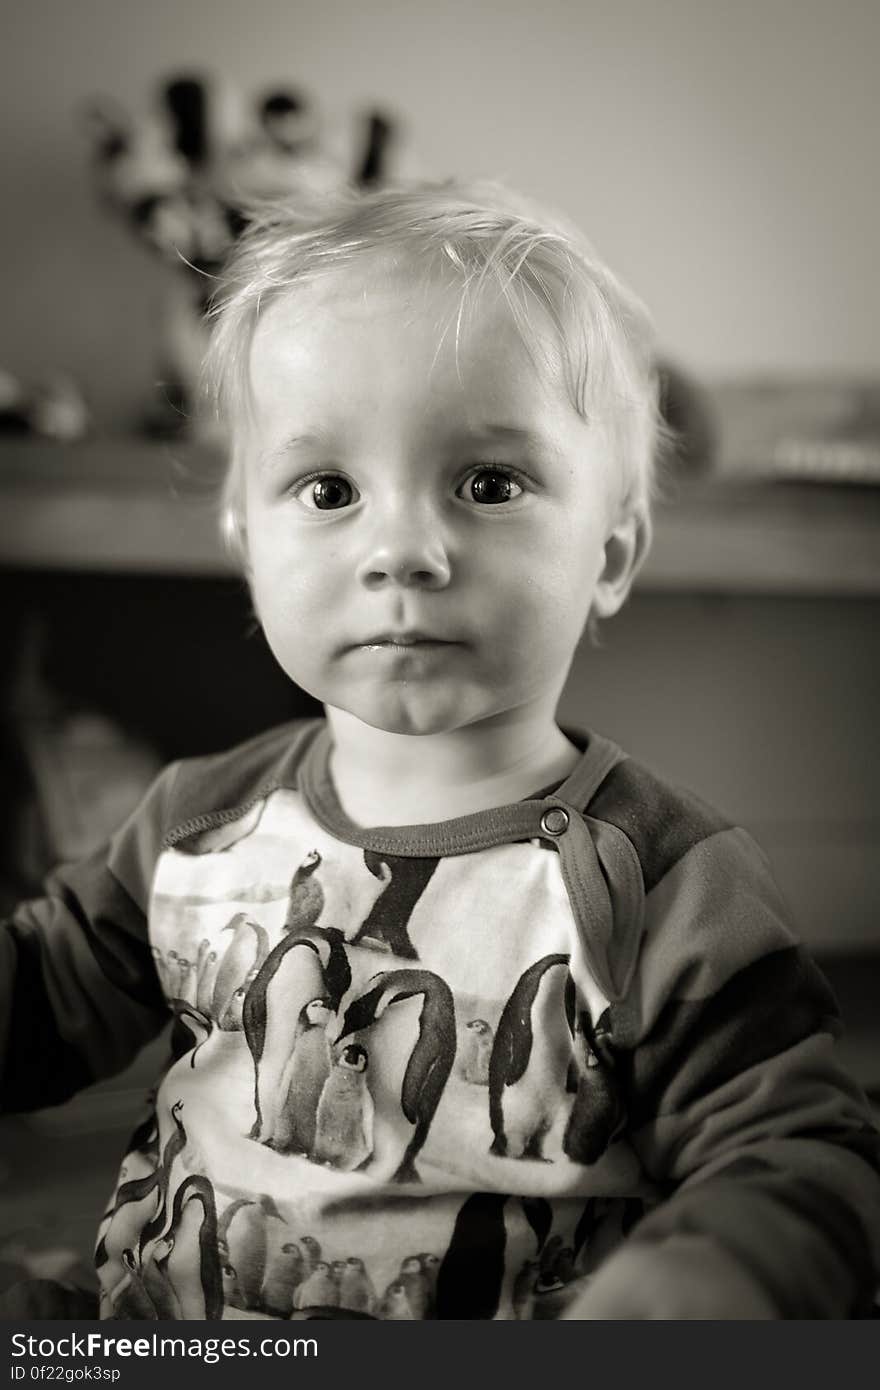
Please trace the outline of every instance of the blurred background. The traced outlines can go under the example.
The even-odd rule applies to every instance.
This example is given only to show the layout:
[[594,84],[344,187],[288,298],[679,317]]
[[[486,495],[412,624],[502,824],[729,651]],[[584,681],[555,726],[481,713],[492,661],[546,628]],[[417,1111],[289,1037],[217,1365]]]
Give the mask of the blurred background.
[[[838,990],[849,1026],[848,1057],[867,1089],[880,1090],[880,1053],[875,1042],[880,956],[877,713],[880,574],[880,186],[877,179],[879,7],[870,0],[545,0],[539,8],[522,0],[174,0],[13,0],[5,6],[0,173],[7,211],[0,226],[0,565],[5,617],[0,640],[0,785],[8,818],[0,858],[3,904],[34,890],[50,861],[83,852],[116,824],[167,758],[213,750],[312,706],[276,672],[216,538],[211,498],[221,451],[192,401],[203,281],[173,251],[208,271],[235,231],[235,190],[403,177],[498,176],[570,216],[653,309],[663,349],[668,418],[681,432],[658,511],[656,548],[627,610],[576,658],[561,714],[567,724],[599,728],[671,780],[690,787],[751,829],[767,851],[797,923]],[[2,1122],[0,1169],[0,1281],[82,1265],[119,1153],[157,1066],[157,1052],[60,1111]]]

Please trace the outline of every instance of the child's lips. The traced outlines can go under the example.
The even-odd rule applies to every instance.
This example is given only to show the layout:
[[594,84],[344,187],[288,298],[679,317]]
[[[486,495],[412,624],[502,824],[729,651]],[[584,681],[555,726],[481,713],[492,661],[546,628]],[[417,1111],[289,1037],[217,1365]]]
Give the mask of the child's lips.
[[394,654],[410,654],[427,653],[462,645],[458,639],[441,637],[431,633],[419,631],[408,631],[398,632],[390,631],[373,634],[348,646],[346,650],[357,651],[384,652]]

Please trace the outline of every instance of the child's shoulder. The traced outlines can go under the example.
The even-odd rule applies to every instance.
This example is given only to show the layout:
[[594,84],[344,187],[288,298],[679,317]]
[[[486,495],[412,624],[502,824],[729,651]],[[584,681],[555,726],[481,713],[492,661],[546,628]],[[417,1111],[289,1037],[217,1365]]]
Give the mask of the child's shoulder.
[[585,807],[587,816],[614,826],[625,834],[634,847],[642,869],[646,891],[650,891],[688,852],[702,843],[735,829],[734,824],[718,810],[692,792],[665,780],[639,761],[629,756],[625,756],[614,765]]
[[306,750],[325,725],[323,719],[298,719],[271,728],[231,748],[216,753],[183,759],[173,766],[173,777],[165,809],[166,832],[174,836],[192,820],[226,812],[232,812],[266,796],[280,787],[297,785],[297,773]]

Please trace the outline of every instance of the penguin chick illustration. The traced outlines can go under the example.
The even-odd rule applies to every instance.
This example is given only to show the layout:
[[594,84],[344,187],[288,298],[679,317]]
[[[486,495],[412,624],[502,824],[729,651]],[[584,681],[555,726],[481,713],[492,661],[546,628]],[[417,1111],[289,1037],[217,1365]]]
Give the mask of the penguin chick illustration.
[[285,932],[304,930],[316,924],[324,906],[324,893],[319,879],[313,876],[323,860],[318,850],[313,850],[306,857],[295,872],[290,884],[285,920],[282,929]]
[[338,1290],[329,1265],[324,1261],[319,1261],[310,1275],[299,1284],[294,1292],[293,1307],[297,1310],[309,1307],[338,1307]]
[[339,1306],[353,1311],[364,1312],[371,1315],[376,1312],[377,1298],[374,1286],[361,1258],[352,1256],[345,1261],[345,1267],[339,1281]]
[[320,1242],[311,1235],[306,1234],[299,1237],[299,1244],[303,1253],[303,1276],[307,1276],[313,1272],[321,1260],[322,1250]]
[[466,1043],[462,1053],[461,1073],[465,1081],[478,1085],[489,1085],[489,1065],[494,1037],[492,1027],[484,1019],[472,1019],[466,1024],[467,1034]]
[[313,1156],[316,1161],[347,1171],[353,1171],[370,1156],[372,1149],[373,1103],[366,1082],[368,1056],[366,1049],[359,1044],[348,1044],[342,1050],[323,1086],[316,1113]]
[[315,1143],[316,1115],[323,1088],[330,1074],[333,1060],[326,1029],[335,1016],[324,998],[315,998],[304,1007],[300,1016],[300,1029],[293,1050],[281,1077],[281,1102],[270,1146],[279,1152],[311,1154]]
[[285,1318],[291,1310],[294,1290],[303,1279],[304,1271],[304,1256],[297,1242],[285,1242],[280,1248],[269,1255],[261,1292],[261,1302],[264,1310],[279,1318]]
[[415,1320],[416,1316],[412,1310],[405,1285],[399,1280],[395,1280],[388,1285],[383,1295],[379,1310],[379,1317],[384,1320]]
[[397,1280],[404,1286],[413,1318],[423,1319],[429,1316],[430,1288],[428,1279],[419,1256],[409,1256],[402,1260]]

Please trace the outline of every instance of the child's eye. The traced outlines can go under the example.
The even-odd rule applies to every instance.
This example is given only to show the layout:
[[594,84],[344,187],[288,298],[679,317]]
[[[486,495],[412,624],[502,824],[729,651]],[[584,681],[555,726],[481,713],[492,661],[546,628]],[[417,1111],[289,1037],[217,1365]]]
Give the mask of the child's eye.
[[458,495],[470,501],[485,505],[496,505],[510,502],[523,493],[523,488],[510,473],[497,468],[483,467],[471,473],[464,481],[458,491]]
[[296,490],[297,499],[309,509],[327,511],[343,509],[351,505],[358,497],[353,485],[344,477],[337,475],[323,475],[305,480]]

